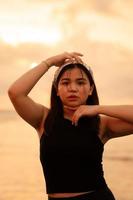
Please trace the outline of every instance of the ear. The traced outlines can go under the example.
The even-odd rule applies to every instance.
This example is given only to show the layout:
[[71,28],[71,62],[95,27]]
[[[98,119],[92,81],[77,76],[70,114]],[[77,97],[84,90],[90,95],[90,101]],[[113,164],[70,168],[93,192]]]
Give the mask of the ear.
[[94,85],[93,84],[90,88],[89,95],[93,95],[92,94],[94,88]]

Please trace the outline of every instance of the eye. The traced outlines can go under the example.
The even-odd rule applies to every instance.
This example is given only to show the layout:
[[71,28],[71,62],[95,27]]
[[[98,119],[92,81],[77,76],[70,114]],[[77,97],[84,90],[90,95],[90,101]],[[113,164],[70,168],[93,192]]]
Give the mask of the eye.
[[63,85],[68,85],[70,83],[68,81],[64,81],[60,83]]
[[79,86],[80,85],[84,85],[86,83],[83,81],[78,81]]

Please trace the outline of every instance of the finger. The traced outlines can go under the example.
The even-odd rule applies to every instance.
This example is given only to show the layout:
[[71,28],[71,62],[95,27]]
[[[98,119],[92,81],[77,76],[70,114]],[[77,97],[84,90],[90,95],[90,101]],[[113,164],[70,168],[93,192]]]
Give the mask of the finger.
[[83,54],[77,52],[67,53],[69,52],[64,52],[67,60],[69,60],[73,62],[76,62],[74,61],[78,62],[83,63],[83,62],[79,56],[83,56]]
[[65,59],[67,59],[72,60],[73,56],[68,53],[65,54]]
[[65,52],[64,51],[65,60],[68,59],[68,60],[72,60],[73,56],[71,53]]
[[82,59],[80,57],[76,56],[75,55],[75,60],[79,63],[83,63]]
[[76,126],[78,125],[78,122],[80,117],[76,117],[75,119],[72,119],[72,124]]
[[71,59],[67,59],[69,58],[65,59],[64,63],[67,63],[71,61]]
[[72,54],[79,56],[83,56],[83,54],[78,52],[72,52]]
[[76,111],[75,112],[72,118],[72,124],[76,126],[78,125],[79,118],[81,117],[80,112]]

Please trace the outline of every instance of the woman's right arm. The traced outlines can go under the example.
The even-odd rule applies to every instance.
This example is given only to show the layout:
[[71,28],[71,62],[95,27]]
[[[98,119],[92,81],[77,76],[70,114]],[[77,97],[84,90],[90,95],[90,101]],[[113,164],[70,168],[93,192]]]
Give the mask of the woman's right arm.
[[82,54],[75,52],[69,53],[65,52],[65,53],[60,54],[49,58],[44,61],[34,68],[30,70],[23,75],[17,80],[12,84],[8,91],[8,94],[18,114],[27,122],[36,129],[38,130],[40,128],[43,118],[44,120],[48,112],[48,108],[33,101],[28,95],[32,89],[39,80],[46,72],[50,67],[54,65],[59,67],[64,63],[66,59],[71,59],[76,58],[74,59],[80,60],[79,56],[82,56]]
[[8,94],[13,105],[14,105],[15,109],[20,116],[27,122],[36,129],[38,129],[40,125],[42,119],[48,110],[47,108],[33,101],[28,95],[32,89],[41,77],[44,75],[51,65],[52,64],[49,64],[47,60],[30,70],[23,75],[11,85],[8,91]]

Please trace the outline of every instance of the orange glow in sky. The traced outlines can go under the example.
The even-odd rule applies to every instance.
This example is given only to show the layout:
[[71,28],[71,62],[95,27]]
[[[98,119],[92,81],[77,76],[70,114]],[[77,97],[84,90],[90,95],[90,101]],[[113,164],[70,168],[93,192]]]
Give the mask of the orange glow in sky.
[[[133,1],[121,1],[117,0],[107,1],[103,0],[99,1],[73,0],[61,1],[49,0],[43,1],[26,0],[20,1],[14,0],[11,2],[6,0],[4,1],[0,1],[0,50],[2,53],[0,56],[1,76],[0,74],[1,86],[0,98],[5,103],[1,106],[9,107],[6,93],[7,89],[12,82],[28,69],[33,68],[37,63],[46,58],[60,52],[69,51],[78,51],[83,53],[84,55],[85,62],[93,66],[94,74],[95,74],[102,101],[117,102],[125,102],[132,101],[133,88],[132,87],[132,72],[133,74],[132,64],[133,38],[132,40],[133,30],[132,22],[133,16],[132,8],[133,6]],[[48,97],[49,88],[47,83],[51,83],[52,75],[52,69],[47,75],[46,80],[46,84],[41,82],[40,88],[41,92],[45,92]],[[122,88],[121,83],[125,83],[126,87]],[[102,76],[106,71],[108,76]],[[117,86],[120,90],[115,90]]]
[[22,27],[18,29],[17,30],[15,26],[13,30],[12,29],[7,31],[6,29],[1,31],[1,39],[2,39],[6,42],[10,44],[16,45],[17,44],[25,42],[46,43],[44,44],[50,45],[54,45],[59,42],[61,41],[62,37],[61,30],[60,32],[59,28],[53,27],[48,27],[47,29],[43,30],[35,29],[34,27],[28,28]]

